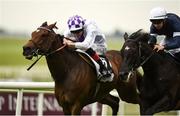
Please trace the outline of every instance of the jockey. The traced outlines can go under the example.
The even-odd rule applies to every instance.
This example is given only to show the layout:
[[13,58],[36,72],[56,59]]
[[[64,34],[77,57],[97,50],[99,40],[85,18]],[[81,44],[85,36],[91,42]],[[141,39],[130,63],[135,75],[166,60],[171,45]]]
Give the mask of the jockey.
[[[81,16],[76,15],[71,17],[70,17],[67,23],[68,24],[68,28],[64,33],[64,38],[65,36],[63,43],[69,46],[70,47],[80,49],[84,51],[90,56],[98,63],[100,67],[100,70],[101,76],[97,78],[100,80],[107,81],[112,81],[113,77],[112,79],[111,72],[108,71],[108,70],[104,65],[99,56],[100,55],[105,55],[107,48],[107,46],[105,42],[105,38],[104,34],[102,34],[95,22],[91,20],[87,20],[82,18]],[[71,41],[65,38],[68,38],[74,41]]]
[[[160,7],[155,7],[157,8],[153,8],[150,12],[150,18],[149,18],[152,23],[151,27],[150,28],[151,39],[149,40],[149,44],[153,44],[154,46],[154,50],[158,51],[157,52],[161,50],[167,50],[174,56],[180,60],[180,17],[175,14],[171,13],[166,13],[166,11],[165,9]],[[159,43],[161,44],[156,44],[156,39],[157,35],[163,35],[167,36]]]

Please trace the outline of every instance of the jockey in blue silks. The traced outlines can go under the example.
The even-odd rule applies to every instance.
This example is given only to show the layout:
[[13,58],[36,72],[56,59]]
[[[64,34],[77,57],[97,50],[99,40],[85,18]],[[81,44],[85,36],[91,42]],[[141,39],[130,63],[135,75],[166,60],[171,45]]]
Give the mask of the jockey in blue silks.
[[[64,42],[62,42],[70,47],[80,49],[87,53],[90,56],[98,63],[100,67],[100,71],[101,75],[99,78],[99,80],[108,81],[112,81],[113,79],[112,75],[104,65],[99,56],[100,55],[105,55],[107,49],[107,45],[105,39],[105,35],[101,32],[96,23],[92,20],[83,19],[81,16],[76,15],[69,18],[67,24],[68,24],[68,28],[64,33]],[[72,42],[65,38],[67,38],[68,38],[74,41]]]
[[[149,18],[152,23],[151,27],[150,28],[151,39],[149,40],[149,44],[155,44],[154,47],[154,51],[155,49],[158,53],[159,50],[166,50],[170,52],[172,54],[177,58],[180,60],[180,17],[175,14],[171,13],[167,13],[165,9],[161,7],[155,7],[157,8],[153,8],[150,12],[150,18]],[[159,43],[161,44],[156,44],[156,37],[159,35],[163,35],[167,36]]]

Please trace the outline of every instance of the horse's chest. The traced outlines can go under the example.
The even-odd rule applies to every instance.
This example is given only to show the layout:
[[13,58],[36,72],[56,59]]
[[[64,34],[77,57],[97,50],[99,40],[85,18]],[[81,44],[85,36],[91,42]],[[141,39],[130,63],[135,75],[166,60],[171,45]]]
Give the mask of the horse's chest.
[[155,81],[149,80],[147,82],[147,80],[143,82],[143,86],[144,85],[141,90],[140,92],[141,92],[142,97],[147,99],[156,100],[162,97],[166,92],[166,88],[168,88],[167,82],[164,80],[156,79]]

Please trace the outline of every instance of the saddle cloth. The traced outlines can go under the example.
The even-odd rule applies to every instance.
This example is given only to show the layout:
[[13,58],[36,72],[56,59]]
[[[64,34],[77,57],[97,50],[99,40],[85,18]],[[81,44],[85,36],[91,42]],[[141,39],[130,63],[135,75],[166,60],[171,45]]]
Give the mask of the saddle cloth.
[[[90,56],[85,52],[79,49],[76,49],[76,53],[77,51],[78,53],[86,55],[92,62],[96,70],[97,77],[100,77],[101,75],[101,73],[99,71],[100,67],[98,63],[96,61],[95,62],[93,58],[90,57],[92,56]],[[103,63],[108,70],[109,71],[112,73],[113,73],[112,69],[112,65],[111,64],[108,60],[107,58],[101,57],[100,57]]]

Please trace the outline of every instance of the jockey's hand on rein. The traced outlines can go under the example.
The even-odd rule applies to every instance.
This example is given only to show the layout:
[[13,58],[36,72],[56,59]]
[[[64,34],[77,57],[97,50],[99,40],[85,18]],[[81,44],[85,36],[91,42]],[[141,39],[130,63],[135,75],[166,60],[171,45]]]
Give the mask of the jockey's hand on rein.
[[64,38],[63,40],[63,44],[67,45],[69,47],[74,48],[75,47],[74,42],[71,41]]
[[164,46],[162,44],[162,46],[158,44],[155,44],[154,47],[153,51],[154,50],[157,52],[164,50]]

